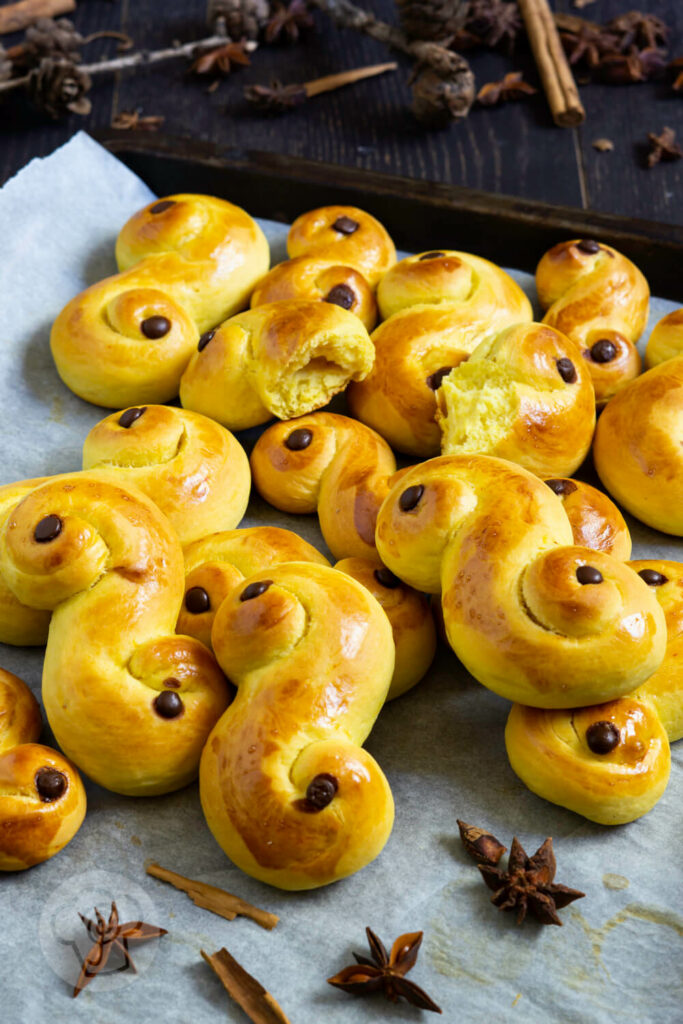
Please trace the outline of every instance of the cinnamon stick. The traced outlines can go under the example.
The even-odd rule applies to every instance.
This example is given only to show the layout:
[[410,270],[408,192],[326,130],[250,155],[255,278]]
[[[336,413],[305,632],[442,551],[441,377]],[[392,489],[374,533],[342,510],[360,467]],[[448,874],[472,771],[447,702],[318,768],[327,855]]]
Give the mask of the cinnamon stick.
[[55,17],[72,12],[76,7],[76,0],[19,0],[19,2],[0,7],[0,35],[23,30],[36,22],[39,18],[50,17]]
[[277,1002],[254,977],[247,972],[228,952],[224,947],[213,954],[207,954],[203,949],[200,954],[214,971],[233,1000],[239,1005],[255,1024],[291,1024]]
[[233,920],[238,916],[245,916],[266,930],[272,930],[280,919],[275,915],[252,905],[227,891],[200,881],[190,879],[155,863],[151,863],[146,866],[146,870],[149,875],[169,883],[189,896],[197,906],[210,911],[229,920]]
[[553,15],[546,0],[519,0],[519,4],[543,86],[555,124],[564,127],[576,126],[585,120],[585,110],[581,103],[575,81],[561,43]]

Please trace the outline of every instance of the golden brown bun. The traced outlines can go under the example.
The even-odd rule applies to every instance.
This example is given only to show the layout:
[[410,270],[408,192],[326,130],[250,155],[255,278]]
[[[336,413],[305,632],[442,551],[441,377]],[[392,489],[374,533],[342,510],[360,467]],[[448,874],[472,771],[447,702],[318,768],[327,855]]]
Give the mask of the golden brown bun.
[[397,261],[394,243],[381,223],[365,211],[349,206],[327,206],[304,213],[295,220],[290,229],[287,242],[287,251],[290,258],[308,255],[354,268],[364,276],[371,286],[375,287],[382,276]]
[[132,483],[149,496],[168,518],[184,545],[215,531],[232,529],[241,521],[248,503],[251,481],[248,459],[240,444],[232,434],[213,420],[186,410],[165,406],[151,405],[115,413],[103,420],[92,429],[86,438],[83,450],[83,469],[107,469],[119,480]]
[[261,435],[251,454],[251,465],[254,484],[263,498],[276,508],[293,514],[318,513],[322,533],[328,547],[336,559],[353,556],[375,558],[375,523],[378,509],[387,493],[396,468],[395,458],[389,447],[378,434],[356,421],[344,416],[328,413],[318,413],[271,426]]
[[180,378],[198,342],[199,335],[247,305],[250,290],[269,268],[269,248],[262,230],[246,212],[223,200],[197,195],[178,195],[147,205],[125,224],[117,240],[116,255],[121,273],[97,283],[72,299],[57,317],[51,332],[51,350],[61,379],[79,397],[98,405],[116,408],[168,401],[178,394]]
[[272,269],[257,285],[252,294],[250,304],[252,308],[266,303],[296,299],[324,301],[341,306],[359,317],[367,330],[371,332],[377,321],[377,305],[373,290],[361,273],[351,267],[336,264],[314,256],[302,256],[281,263]]
[[26,684],[12,673],[0,668],[0,871],[21,870],[46,860],[61,850],[76,834],[84,818],[86,806],[85,792],[77,771],[62,755],[36,742],[40,735],[42,724],[38,703]]
[[683,738],[683,564],[674,561],[657,559],[632,561],[628,564],[648,583],[663,609],[666,618],[667,634],[666,654],[660,668],[646,681],[641,685],[633,696],[651,703],[657,711],[671,742]]
[[[38,646],[46,643],[51,615],[49,611],[22,604],[11,590],[0,571],[0,643],[21,646]],[[49,477],[26,480],[6,485],[0,487],[0,533],[4,529],[7,519],[14,508],[24,496],[49,479]]]
[[504,697],[537,707],[572,707],[609,700],[632,691],[661,665],[666,645],[666,627],[661,607],[642,579],[622,562],[606,554],[573,545],[572,529],[559,499],[539,478],[511,463],[484,456],[438,457],[410,469],[392,488],[377,517],[376,543],[381,560],[406,583],[426,592],[441,593],[447,636],[454,651],[476,679]]
[[645,355],[645,363],[647,370],[679,355],[683,354],[683,309],[677,309],[660,319],[653,329],[647,344]]
[[352,577],[368,589],[384,610],[390,622],[396,651],[395,669],[387,699],[394,699],[413,687],[423,678],[432,663],[436,649],[436,629],[429,602],[424,595],[405,585],[377,559],[355,558],[346,558],[336,564],[334,568]]
[[332,304],[308,301],[272,302],[232,318],[210,333],[210,340],[194,354],[181,380],[180,395],[183,406],[205,414],[231,429],[239,430],[264,423],[274,416],[286,419],[309,412],[324,405],[351,380],[364,378],[373,366],[374,350],[368,334],[359,319],[350,312]]
[[578,347],[560,332],[541,324],[521,324],[508,328],[478,345],[470,357],[445,377],[437,394],[437,420],[442,430],[442,452],[446,455],[486,454],[513,461],[539,476],[569,476],[580,466],[589,450],[595,425],[595,402],[592,384]]
[[582,481],[565,478],[555,478],[544,481],[563,502],[564,509],[569,519],[575,544],[610,554],[622,561],[630,558],[632,547],[631,537],[626,523],[618,507],[600,490]]
[[[371,372],[364,381],[350,384],[346,394],[353,415],[377,431],[397,450],[416,456],[427,457],[439,453],[441,434],[436,421],[436,393],[445,375],[467,358],[480,342],[491,333],[524,319],[519,308],[500,307],[485,320],[479,320],[465,308],[450,304],[413,305],[395,314],[373,331],[372,340],[375,347],[375,362]],[[532,316],[529,306],[527,320]]]
[[594,380],[596,398],[601,405],[640,372],[640,358],[634,347],[646,325],[649,305],[649,287],[643,275],[633,263],[612,247],[589,240],[573,240],[555,245],[541,259],[535,272],[539,303],[547,311],[543,322],[561,331],[579,344],[582,350],[608,354],[604,345],[595,350],[601,341],[608,342],[616,349],[614,357],[603,362],[588,355],[586,361]]
[[451,250],[443,250],[412,255],[397,263],[381,280],[377,294],[381,317],[387,319],[402,310],[414,305],[448,304],[472,318],[495,326],[502,311],[507,311],[506,324],[529,321],[533,318],[531,304],[521,288],[505,271],[489,261],[469,253]]
[[377,763],[362,747],[385,700],[394,668],[394,648],[388,619],[369,591],[346,575],[323,565],[291,562],[245,580],[222,603],[213,626],[213,644],[220,664],[238,688],[237,698],[212,731],[201,758],[200,799],[210,829],[229,858],[249,875],[284,889],[307,889],[325,885],[354,873],[379,855],[393,824],[393,802],[388,783]]
[[328,560],[311,545],[291,531],[277,527],[261,526],[251,528],[213,533],[184,548],[186,580],[184,601],[178,618],[177,631],[195,637],[207,646],[211,647],[211,632],[216,614],[223,600],[245,577],[264,572],[272,566],[294,561],[329,565]]
[[121,486],[94,472],[56,477],[33,490],[13,509],[0,536],[0,575],[22,604],[53,611],[43,669],[43,701],[50,725],[61,748],[85,772],[103,787],[128,795],[151,795],[179,788],[195,777],[204,740],[229,701],[229,689],[211,653],[193,638],[175,635],[175,626],[184,593],[184,571],[181,546],[168,521],[150,500],[131,485]]
[[683,420],[683,355],[652,368],[632,382],[610,401],[598,420],[593,449],[595,465],[603,485],[616,501],[639,520],[656,529],[678,536],[683,536],[683,449],[681,445],[681,424]]
[[507,751],[513,770],[532,791],[543,798],[605,825],[625,824],[645,814],[656,804],[666,788],[670,771],[670,751],[666,733],[654,708],[646,702],[627,697],[595,706],[565,710],[543,710],[514,704],[509,716],[505,734]]

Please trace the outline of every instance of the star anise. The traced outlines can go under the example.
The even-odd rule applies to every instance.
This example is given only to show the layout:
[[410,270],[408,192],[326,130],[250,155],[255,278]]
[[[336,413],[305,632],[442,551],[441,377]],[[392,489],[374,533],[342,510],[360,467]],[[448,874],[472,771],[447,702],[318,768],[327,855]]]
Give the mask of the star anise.
[[354,954],[357,964],[346,967],[336,975],[327,979],[330,984],[353,994],[364,994],[381,990],[391,1002],[398,1002],[401,997],[414,1006],[442,1014],[440,1007],[416,984],[405,978],[405,974],[415,965],[423,936],[423,932],[407,933],[399,936],[388,953],[378,936],[368,927],[366,931],[371,958]]
[[664,127],[660,134],[648,133],[648,139],[650,146],[650,151],[648,155],[647,163],[650,168],[654,166],[661,161],[672,161],[680,159],[683,155],[683,151],[679,145],[675,142],[675,132],[668,127]]
[[191,66],[190,71],[198,75],[215,74],[227,75],[234,69],[232,65],[245,66],[250,66],[250,60],[246,50],[244,41],[238,42],[232,41],[200,54]]
[[289,85],[283,85],[279,80],[273,80],[269,86],[257,84],[244,87],[245,99],[264,113],[277,114],[299,106],[307,100],[308,96],[304,85],[297,83]]
[[584,893],[553,882],[556,870],[556,864],[551,837],[547,839],[530,859],[517,839],[513,838],[506,871],[497,865],[504,849],[493,836],[484,832],[492,852],[480,845],[476,852],[472,850],[468,835],[483,831],[459,821],[460,832],[467,852],[477,860],[479,869],[487,886],[494,891],[491,902],[500,910],[517,910],[517,923],[521,924],[530,910],[543,925],[563,925],[557,911],[577,899],[584,897]]
[[501,81],[486,83],[479,91],[476,98],[481,105],[488,106],[513,100],[521,100],[524,96],[536,94],[537,90],[522,79],[522,72],[508,72]]
[[607,30],[617,34],[621,40],[621,49],[625,51],[635,44],[640,48],[666,45],[669,29],[665,22],[653,14],[644,14],[639,11],[632,11],[612,19],[606,26]]
[[162,115],[142,115],[140,110],[133,111],[120,111],[112,120],[111,127],[120,130],[130,130],[157,131],[162,126],[165,119]]
[[475,37],[479,38],[486,46],[493,48],[503,43],[511,52],[521,27],[521,21],[517,4],[508,2],[504,0],[472,0],[465,25],[465,29]]
[[95,941],[93,946],[84,959],[81,971],[73,992],[74,999],[105,966],[113,948],[117,948],[124,958],[124,969],[129,968],[136,973],[136,968],[128,950],[128,941],[142,941],[163,936],[168,930],[139,921],[132,921],[120,924],[116,904],[112,901],[110,917],[107,923],[96,907],[95,912],[98,921],[94,922],[79,913],[79,916],[85,925],[89,934]]
[[603,55],[617,51],[619,44],[618,36],[607,33],[601,27],[577,18],[578,26],[573,30],[560,30],[560,37],[570,64],[575,65],[582,62],[590,68],[597,67]]
[[281,38],[285,38],[289,41],[296,42],[299,38],[303,30],[312,28],[314,23],[305,0],[292,0],[287,7],[281,3],[277,3],[265,29],[265,41],[270,44]]
[[667,69],[673,79],[672,87],[674,91],[683,93],[683,57],[679,57],[670,62]]

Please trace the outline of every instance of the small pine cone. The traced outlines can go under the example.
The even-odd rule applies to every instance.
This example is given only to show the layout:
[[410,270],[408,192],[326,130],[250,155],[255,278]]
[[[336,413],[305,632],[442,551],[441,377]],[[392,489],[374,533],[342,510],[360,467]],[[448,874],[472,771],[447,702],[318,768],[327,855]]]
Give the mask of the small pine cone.
[[256,40],[267,23],[270,16],[270,7],[269,0],[209,0],[208,7],[208,23],[213,29],[217,19],[221,17],[225,19],[227,33],[233,41],[243,39]]
[[452,123],[466,117],[474,100],[474,77],[467,63],[459,57],[462,65],[451,74],[443,75],[431,65],[418,66],[412,76],[413,103],[412,108],[414,116],[424,125],[431,128],[446,128]]
[[50,18],[40,18],[26,31],[21,61],[24,66],[31,67],[37,66],[44,57],[60,58],[66,59],[74,63],[80,61],[80,55],[78,51],[84,40],[71,21],[65,18],[57,20]]
[[91,104],[86,95],[91,86],[91,78],[74,63],[67,60],[56,60],[46,56],[41,60],[39,65],[29,73],[27,88],[30,99],[39,107],[56,119],[69,112],[85,115],[91,111]]
[[463,27],[469,7],[469,0],[396,0],[401,26],[407,37],[412,40],[422,40],[437,41],[451,37]]
[[11,61],[7,55],[7,52],[1,43],[0,46],[0,82],[8,80],[12,75],[13,66]]

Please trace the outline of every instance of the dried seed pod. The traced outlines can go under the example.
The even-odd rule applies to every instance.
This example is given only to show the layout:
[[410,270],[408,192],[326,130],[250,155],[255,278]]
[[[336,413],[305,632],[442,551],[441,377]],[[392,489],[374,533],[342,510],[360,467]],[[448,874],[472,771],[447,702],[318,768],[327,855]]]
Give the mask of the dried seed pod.
[[56,119],[68,111],[84,115],[90,112],[91,104],[86,95],[91,86],[91,77],[82,71],[71,61],[43,57],[36,68],[29,73],[27,87],[30,99],[39,107]]
[[407,36],[412,39],[438,41],[450,37],[463,27],[468,12],[469,4],[468,0],[396,0],[401,27]]

